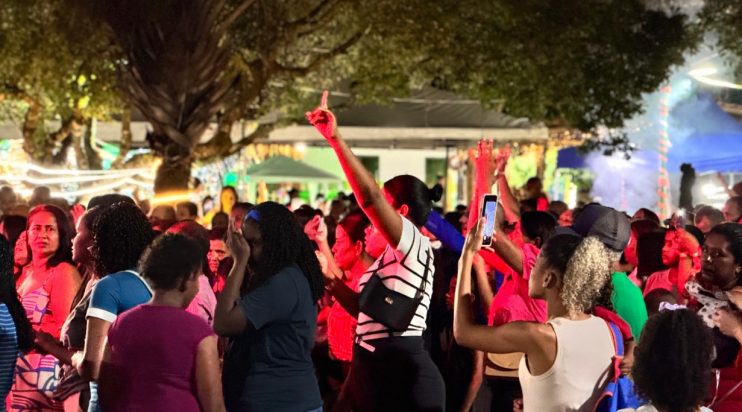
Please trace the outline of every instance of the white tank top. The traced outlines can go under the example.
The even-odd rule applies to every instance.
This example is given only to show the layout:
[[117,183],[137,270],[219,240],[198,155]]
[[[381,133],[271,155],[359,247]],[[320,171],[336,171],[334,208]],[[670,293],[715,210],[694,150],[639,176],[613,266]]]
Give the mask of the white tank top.
[[612,360],[615,354],[612,337],[606,322],[600,318],[592,316],[588,319],[577,322],[563,318],[556,318],[548,322],[555,331],[557,343],[557,351],[554,363],[548,371],[538,376],[530,375],[525,355],[519,366],[519,377],[523,393],[524,412],[592,411],[610,375]]

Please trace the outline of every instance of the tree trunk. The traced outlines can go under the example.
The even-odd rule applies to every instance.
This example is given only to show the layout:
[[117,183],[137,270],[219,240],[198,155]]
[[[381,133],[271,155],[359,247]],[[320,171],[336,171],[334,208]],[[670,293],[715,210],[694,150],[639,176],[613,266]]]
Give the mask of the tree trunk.
[[77,168],[84,170],[91,169],[83,146],[84,145],[82,131],[81,127],[73,127],[70,134],[72,138],[73,149],[75,153]]
[[122,124],[120,146],[118,155],[112,164],[112,168],[120,168],[124,163],[127,154],[130,149],[132,141],[131,124],[131,108],[128,106],[123,109],[121,124]]
[[[82,115],[78,110],[74,110],[71,116],[62,120],[62,126],[55,132],[49,134],[44,143],[43,158],[46,163],[52,162],[57,163],[64,160],[64,157],[60,155],[60,150],[55,156],[54,152],[58,145],[71,135],[80,134],[81,132],[81,128],[85,121]],[[66,146],[65,148],[61,151],[66,151]]]
[[190,150],[174,143],[169,143],[162,154],[162,162],[157,171],[154,184],[154,190],[156,194],[184,191],[188,189],[191,175],[191,166],[193,158]]
[[98,170],[102,169],[102,163],[97,151],[93,148],[93,119],[87,119],[86,124],[86,129],[83,140],[83,146],[86,157],[88,161],[88,165],[90,169],[94,169]]
[[30,105],[26,113],[22,129],[23,141],[23,150],[34,158],[38,158],[38,148],[35,137],[40,125],[42,121],[41,114],[41,105],[34,101],[29,101]]

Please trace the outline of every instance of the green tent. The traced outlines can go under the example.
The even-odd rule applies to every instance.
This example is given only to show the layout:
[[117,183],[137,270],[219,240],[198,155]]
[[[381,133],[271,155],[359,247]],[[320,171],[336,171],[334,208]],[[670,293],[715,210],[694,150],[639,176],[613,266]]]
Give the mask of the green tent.
[[249,180],[257,181],[259,180],[268,183],[276,183],[293,182],[300,183],[319,182],[328,183],[341,182],[343,179],[339,177],[285,156],[276,156],[268,159],[247,169],[244,173]]

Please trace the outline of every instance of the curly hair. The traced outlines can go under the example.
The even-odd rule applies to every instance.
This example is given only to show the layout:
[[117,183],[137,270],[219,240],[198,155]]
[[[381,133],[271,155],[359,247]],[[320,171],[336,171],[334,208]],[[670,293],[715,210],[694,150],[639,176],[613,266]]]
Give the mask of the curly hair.
[[251,220],[257,224],[263,243],[263,248],[260,265],[251,275],[247,290],[251,291],[261,286],[282,269],[296,263],[308,280],[313,300],[319,299],[324,292],[324,282],[319,263],[313,249],[312,244],[293,215],[286,207],[274,202],[265,202],[256,206],[253,212],[246,216],[243,223],[243,230],[247,222]]
[[643,330],[641,340],[635,350],[635,362],[632,369],[632,376],[638,393],[650,401],[657,409],[680,412],[694,412],[703,402],[711,382],[711,365],[713,354],[713,342],[711,332],[696,314],[686,309],[679,309],[670,311],[663,311],[650,317]]
[[16,289],[15,280],[13,273],[13,250],[9,243],[4,237],[0,236],[0,302],[6,305],[15,325],[18,347],[24,353],[30,351],[34,345],[34,341],[33,330],[18,296]]
[[109,274],[137,267],[141,255],[145,248],[151,243],[154,234],[151,225],[142,211],[135,205],[128,202],[119,202],[103,210],[91,229],[93,241],[91,250],[96,273],[102,277]]
[[562,289],[560,295],[564,305],[569,311],[586,313],[592,309],[605,285],[610,280],[612,263],[616,257],[616,253],[609,251],[605,245],[596,237],[583,238],[567,234],[560,234],[550,238],[541,250],[547,264],[558,272],[562,274]]
[[171,290],[178,288],[181,292],[185,291],[185,282],[193,273],[200,272],[205,256],[201,253],[202,246],[197,238],[185,234],[175,233],[167,233],[157,238],[145,251],[140,261],[140,267],[143,277],[147,279],[154,289]]

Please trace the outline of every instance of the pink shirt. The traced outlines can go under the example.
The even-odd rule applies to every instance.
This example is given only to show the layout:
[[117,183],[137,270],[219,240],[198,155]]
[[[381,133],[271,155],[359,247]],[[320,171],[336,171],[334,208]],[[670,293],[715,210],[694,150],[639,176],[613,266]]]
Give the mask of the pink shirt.
[[674,283],[670,279],[670,269],[661,271],[655,272],[647,278],[643,294],[644,298],[645,297],[654,290],[659,289],[664,289],[672,292],[674,287]]
[[209,326],[213,325],[214,316],[216,304],[216,297],[208,279],[204,274],[199,277],[199,290],[197,294],[186,309],[186,311],[199,317],[205,321]]
[[198,345],[214,333],[204,321],[180,308],[145,304],[136,307],[119,316],[108,333],[109,359],[102,364],[99,385],[101,409],[109,412],[126,411],[161,411],[200,412],[196,382],[196,360]]
[[523,276],[512,270],[505,274],[505,280],[497,292],[490,309],[487,323],[491,326],[497,326],[516,321],[528,321],[545,322],[547,318],[546,301],[539,299],[534,299],[528,296],[528,281],[540,250],[534,244],[524,244],[521,248],[523,259]]

